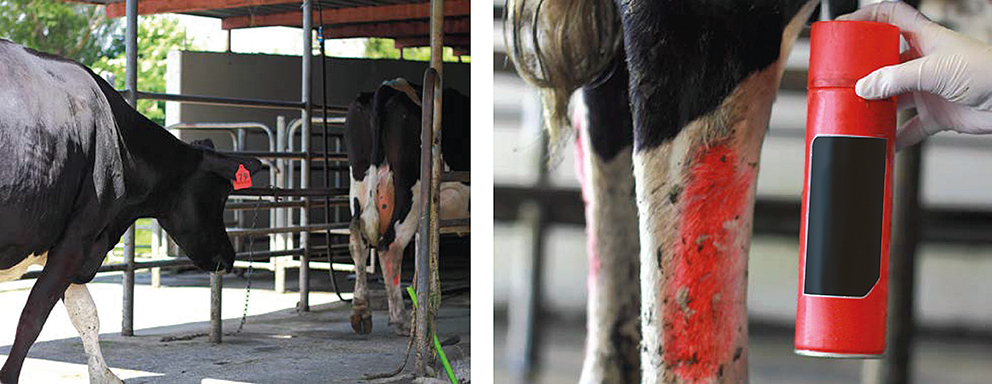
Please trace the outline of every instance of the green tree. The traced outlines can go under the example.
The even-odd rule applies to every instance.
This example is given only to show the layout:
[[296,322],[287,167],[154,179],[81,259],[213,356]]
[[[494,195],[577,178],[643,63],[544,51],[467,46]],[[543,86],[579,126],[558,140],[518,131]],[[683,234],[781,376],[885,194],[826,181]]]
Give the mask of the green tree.
[[[365,44],[365,57],[372,58],[400,59],[401,55],[400,50],[395,48],[393,39],[373,38],[368,38]],[[406,48],[403,52],[403,59],[414,61],[430,61],[430,47],[418,47],[416,48]],[[454,55],[453,49],[446,46],[443,50],[443,61],[448,62],[459,62],[459,57]],[[466,62],[470,62],[470,56],[462,56],[466,58]]]
[[[138,88],[143,91],[163,93],[165,89],[166,60],[169,50],[189,48],[185,32],[181,29],[176,19],[168,16],[155,15],[141,18],[139,22],[138,35]],[[126,59],[123,50],[116,56],[105,56],[98,59],[92,66],[96,73],[113,73],[115,82],[114,86],[119,89],[125,89]],[[143,100],[138,101],[137,110],[160,125],[164,125],[165,117],[165,101]]]
[[[125,74],[124,24],[121,20],[106,19],[103,6],[70,3],[59,0],[0,0],[0,37],[34,49],[72,59],[90,67],[98,74],[113,73],[116,88],[124,90]],[[179,28],[178,22],[174,17],[157,15],[140,18],[138,34],[139,89],[152,92],[165,92],[166,55],[171,49],[188,48],[185,32]],[[165,101],[139,100],[137,110],[159,124],[164,124]]]
[[115,46],[113,36],[120,22],[105,19],[103,8],[99,6],[70,3],[57,0],[0,0],[0,37],[37,50],[55,54],[75,60],[86,65],[91,65],[102,56],[117,56],[123,49]]

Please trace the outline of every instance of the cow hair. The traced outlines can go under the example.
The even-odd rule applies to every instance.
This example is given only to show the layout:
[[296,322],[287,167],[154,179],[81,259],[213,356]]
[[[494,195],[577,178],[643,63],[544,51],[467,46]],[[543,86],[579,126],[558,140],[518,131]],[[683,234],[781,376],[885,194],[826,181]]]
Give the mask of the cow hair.
[[525,81],[539,88],[544,110],[544,125],[549,137],[548,142],[552,159],[557,158],[558,150],[571,130],[567,128],[571,125],[568,110],[570,96],[579,88],[596,82],[608,72],[622,48],[622,30],[618,12],[612,0],[508,0],[504,31],[504,36],[509,57],[517,72]]

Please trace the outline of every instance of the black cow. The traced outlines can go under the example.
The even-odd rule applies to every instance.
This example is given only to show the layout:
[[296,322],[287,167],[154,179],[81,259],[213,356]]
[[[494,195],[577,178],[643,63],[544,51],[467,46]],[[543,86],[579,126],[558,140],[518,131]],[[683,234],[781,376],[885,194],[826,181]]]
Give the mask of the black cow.
[[[368,305],[365,268],[370,244],[378,250],[386,287],[390,313],[390,324],[398,334],[408,333],[403,299],[399,285],[403,252],[417,231],[422,203],[420,195],[421,108],[420,103],[421,87],[398,79],[383,83],[374,93],[361,93],[350,106],[346,121],[345,134],[351,173],[350,196],[352,214],[350,247],[357,273],[353,311],[351,322],[356,333],[365,334],[372,330],[371,313]],[[469,98],[451,88],[443,92],[441,149],[443,162],[451,170],[468,171],[470,167],[470,135]],[[469,187],[461,183],[441,183],[441,218],[468,217]]]
[[63,299],[86,350],[91,382],[121,382],[106,366],[97,343],[99,324],[94,304],[84,284],[92,280],[106,255],[136,218],[155,217],[201,270],[231,271],[235,254],[224,228],[223,210],[239,165],[254,173],[262,166],[256,159],[223,155],[208,148],[187,145],[131,108],[114,88],[87,68],[72,61],[28,49],[5,40],[0,40],[0,281],[19,278],[31,264],[44,265],[21,314],[14,343],[0,373],[0,383],[17,383],[22,363],[57,300]]

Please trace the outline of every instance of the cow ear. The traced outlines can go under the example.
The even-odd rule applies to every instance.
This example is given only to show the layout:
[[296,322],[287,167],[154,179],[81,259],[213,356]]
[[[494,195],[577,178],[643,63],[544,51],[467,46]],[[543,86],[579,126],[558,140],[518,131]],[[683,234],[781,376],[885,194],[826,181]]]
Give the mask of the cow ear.
[[212,150],[203,150],[204,155],[201,167],[206,170],[226,179],[234,181],[238,179],[237,173],[242,166],[252,175],[256,174],[260,170],[262,165],[259,160],[251,157],[230,155],[218,153]]
[[190,142],[190,145],[208,148],[211,149],[215,149],[214,142],[210,139],[200,139],[202,140],[197,140]]

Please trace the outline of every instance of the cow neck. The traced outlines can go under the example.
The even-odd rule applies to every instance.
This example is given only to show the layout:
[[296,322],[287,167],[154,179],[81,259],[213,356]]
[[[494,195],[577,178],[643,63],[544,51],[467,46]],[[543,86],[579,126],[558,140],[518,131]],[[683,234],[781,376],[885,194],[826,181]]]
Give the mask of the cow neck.
[[149,206],[150,201],[167,201],[176,187],[183,185],[185,180],[195,171],[202,158],[202,153],[191,146],[180,141],[162,127],[135,112],[133,116],[137,119],[134,124],[118,127],[123,146],[125,171],[134,185],[130,181],[128,188],[135,188],[133,196],[137,198],[134,202],[142,207],[140,214],[154,214],[157,208]]
[[127,221],[143,217],[155,216],[167,206],[177,186],[181,186],[186,178],[193,173],[202,157],[201,153],[191,146],[180,141],[161,126],[143,116],[128,105],[119,96],[109,98],[117,122],[116,127],[127,190],[127,196],[124,207],[118,217]]
[[194,172],[202,157],[200,152],[179,140],[162,127],[139,113],[125,101],[121,94],[114,89],[110,84],[87,68],[83,67],[94,79],[106,98],[114,116],[124,175],[126,182],[127,196],[124,211],[134,218],[149,216],[156,213],[157,208],[149,205],[148,201],[158,201],[164,205],[171,197],[167,192],[182,184],[185,178]]

